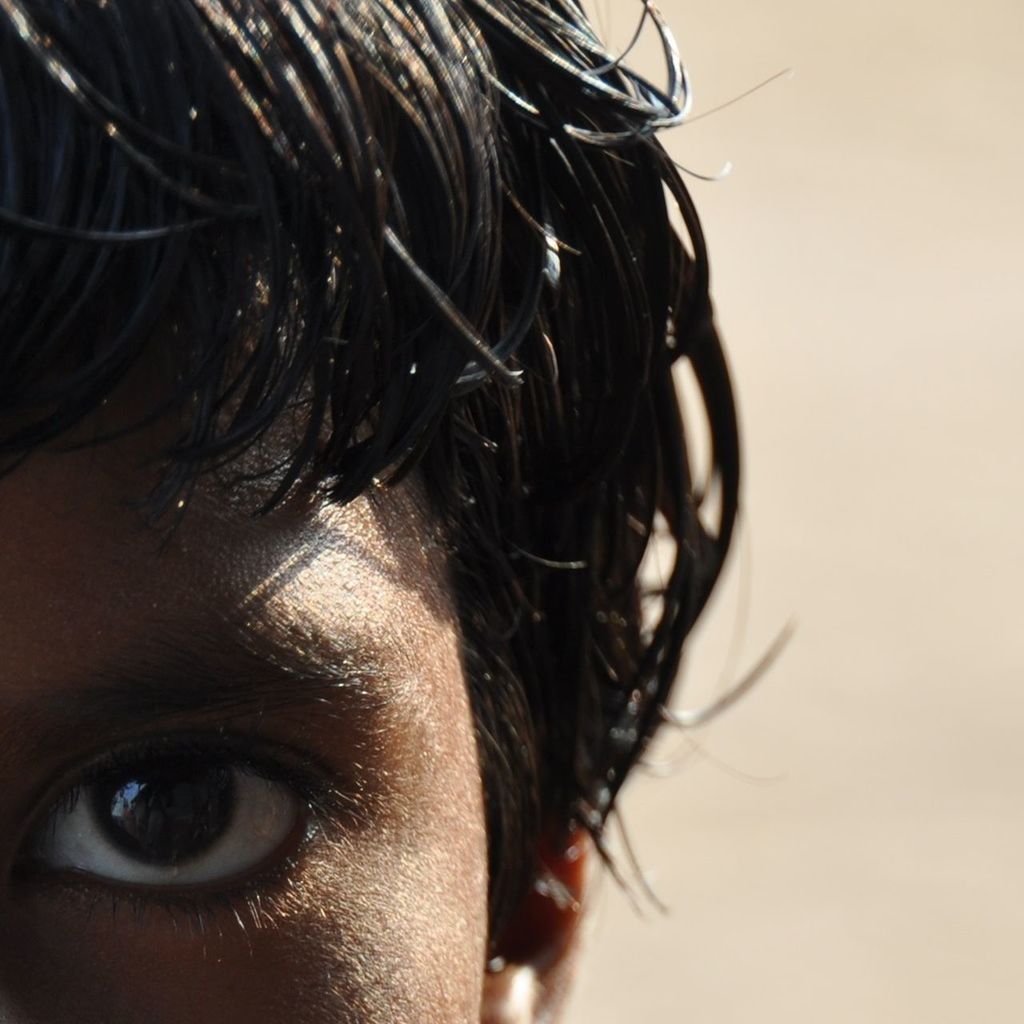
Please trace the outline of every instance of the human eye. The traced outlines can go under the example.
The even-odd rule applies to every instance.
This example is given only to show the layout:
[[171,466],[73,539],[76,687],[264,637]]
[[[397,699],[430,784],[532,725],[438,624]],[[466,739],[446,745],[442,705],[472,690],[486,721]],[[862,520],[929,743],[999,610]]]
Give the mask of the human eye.
[[215,740],[168,740],[122,749],[87,766],[47,808],[42,819],[27,838],[20,861],[29,870],[80,876],[110,887],[171,895],[193,889],[230,889],[247,882],[283,863],[301,844],[310,827],[309,801],[303,798],[302,785],[285,766],[266,759],[255,760],[231,744]]

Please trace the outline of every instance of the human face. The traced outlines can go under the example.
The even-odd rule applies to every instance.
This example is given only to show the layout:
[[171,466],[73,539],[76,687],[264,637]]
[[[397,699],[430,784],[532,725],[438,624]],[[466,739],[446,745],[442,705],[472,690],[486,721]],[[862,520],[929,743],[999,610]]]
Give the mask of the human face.
[[266,517],[253,519],[251,497],[222,482],[202,485],[174,531],[147,523],[133,502],[151,481],[130,444],[36,455],[0,482],[0,1020],[8,1024],[104,1024],[287,1021],[293,1024],[480,1021],[486,946],[486,847],[480,778],[445,559],[414,485],[384,489],[340,509],[308,495],[291,500]]

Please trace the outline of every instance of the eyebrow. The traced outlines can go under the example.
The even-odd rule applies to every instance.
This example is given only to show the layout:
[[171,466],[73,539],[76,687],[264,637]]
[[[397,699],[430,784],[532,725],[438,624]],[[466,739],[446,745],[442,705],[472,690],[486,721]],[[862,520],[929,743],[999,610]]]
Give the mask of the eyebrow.
[[375,652],[349,638],[334,636],[321,646],[299,645],[268,637],[261,631],[242,631],[233,625],[208,623],[195,627],[167,626],[119,652],[71,684],[64,682],[12,705],[6,715],[15,735],[31,736],[33,742],[52,747],[67,741],[69,732],[113,735],[182,718],[199,717],[222,720],[249,715],[270,715],[290,709],[321,709],[329,715],[378,711],[392,700],[394,688]]

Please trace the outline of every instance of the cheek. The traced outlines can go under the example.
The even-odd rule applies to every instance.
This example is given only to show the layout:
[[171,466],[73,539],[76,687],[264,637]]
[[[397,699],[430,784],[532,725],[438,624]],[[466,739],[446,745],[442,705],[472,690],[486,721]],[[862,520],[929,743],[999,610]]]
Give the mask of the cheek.
[[[4,1003],[0,1015],[5,1024],[151,1024],[273,1022],[296,1024],[454,1024],[478,1019],[480,974],[473,907],[479,895],[449,883],[468,877],[454,848],[444,869],[421,858],[409,859],[408,869],[377,850],[340,845],[307,868],[285,894],[266,895],[200,914],[174,909],[136,906],[74,891],[38,893],[10,908],[2,942]],[[359,857],[368,870],[352,870],[352,857]]]
[[461,688],[446,689],[428,710],[417,712],[384,760],[391,764],[378,801],[360,826],[325,825],[322,836],[311,841],[290,873],[258,893],[199,910],[112,900],[109,890],[58,885],[28,888],[9,901],[0,932],[0,1019],[7,1024],[254,1024],[468,1024],[479,1020],[481,983],[486,941],[486,846],[475,748]]

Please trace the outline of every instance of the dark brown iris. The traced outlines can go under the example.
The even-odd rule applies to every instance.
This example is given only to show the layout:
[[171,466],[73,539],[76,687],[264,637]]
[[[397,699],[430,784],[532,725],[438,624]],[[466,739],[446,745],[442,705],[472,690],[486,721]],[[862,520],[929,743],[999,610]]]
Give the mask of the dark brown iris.
[[157,761],[142,768],[135,766],[115,772],[98,781],[92,788],[93,813],[110,841],[133,859],[159,866],[172,866],[186,862],[204,853],[221,837],[230,822],[234,805],[235,788],[232,771],[222,766],[198,763],[189,759],[176,757]]

